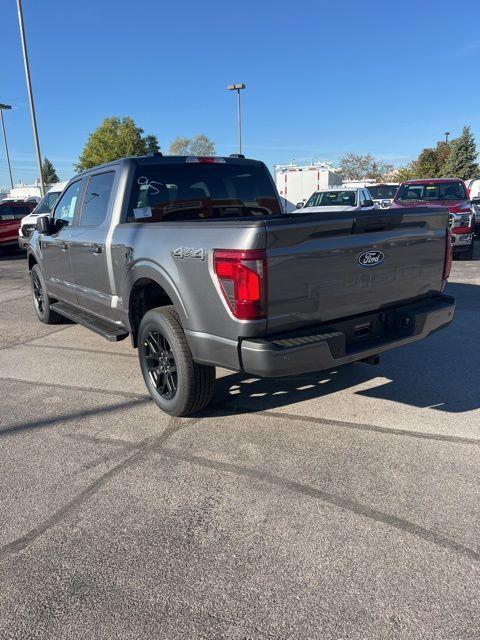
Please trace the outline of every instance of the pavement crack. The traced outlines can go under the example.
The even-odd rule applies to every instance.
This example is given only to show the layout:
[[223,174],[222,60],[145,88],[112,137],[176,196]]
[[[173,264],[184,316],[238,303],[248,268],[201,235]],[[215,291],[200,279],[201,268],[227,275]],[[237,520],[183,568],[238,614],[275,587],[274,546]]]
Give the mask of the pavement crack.
[[137,450],[126,458],[99,477],[67,503],[25,534],[0,548],[0,557],[20,552],[34,542],[45,533],[79,509],[113,479],[127,469],[142,461],[153,451],[159,451],[168,440],[180,430],[196,423],[198,419],[183,420],[172,418],[168,426],[162,434],[154,438],[149,437],[140,442],[137,446]]
[[246,467],[231,463],[223,462],[200,456],[185,454],[168,449],[163,449],[155,451],[166,457],[225,473],[233,474],[277,486],[283,489],[304,495],[314,499],[320,500],[333,506],[391,527],[438,546],[462,555],[469,559],[480,563],[480,553],[454,540],[407,520],[372,508],[345,497],[267,472],[263,470]]
[[55,383],[44,382],[12,377],[0,377],[0,381],[10,382],[14,382],[31,386],[43,387],[47,388],[71,390],[75,391],[88,392],[109,396],[110,395],[128,398],[150,400],[151,396],[148,394],[142,394],[118,390],[108,390],[92,387],[77,385],[69,385],[55,382]]
[[300,422],[305,422],[328,426],[340,427],[354,430],[369,431],[386,435],[408,437],[419,439],[458,444],[468,444],[480,446],[480,439],[463,436],[459,436],[447,434],[438,434],[405,429],[384,427],[365,423],[358,423],[306,415],[287,413],[276,411],[256,409],[252,407],[248,407],[235,404],[232,408],[222,405],[212,405],[212,412],[208,415],[211,417],[222,412],[234,415],[242,413]]

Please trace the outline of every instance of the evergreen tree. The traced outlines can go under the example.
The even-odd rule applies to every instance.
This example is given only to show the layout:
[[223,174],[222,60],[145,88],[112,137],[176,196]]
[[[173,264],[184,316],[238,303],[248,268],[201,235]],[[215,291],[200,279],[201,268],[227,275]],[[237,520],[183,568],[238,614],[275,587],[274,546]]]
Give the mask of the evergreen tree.
[[49,185],[59,182],[59,179],[55,169],[52,163],[49,159],[45,157],[42,166],[42,176],[44,184]]
[[453,141],[450,146],[450,152],[444,167],[444,173],[445,177],[459,178],[465,180],[473,177],[477,175],[479,169],[476,160],[478,154],[475,142],[469,126],[465,126],[460,137]]

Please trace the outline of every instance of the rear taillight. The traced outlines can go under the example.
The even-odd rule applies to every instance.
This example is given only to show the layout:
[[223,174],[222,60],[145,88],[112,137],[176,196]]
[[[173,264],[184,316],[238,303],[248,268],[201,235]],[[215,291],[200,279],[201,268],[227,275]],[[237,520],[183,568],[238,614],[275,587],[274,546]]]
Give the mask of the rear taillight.
[[451,237],[451,233],[450,229],[447,229],[446,232],[445,255],[444,262],[443,275],[443,279],[449,279],[451,269],[453,257],[453,251]]
[[251,320],[264,318],[267,314],[267,263],[265,250],[231,250],[215,249],[214,254],[214,270],[219,282],[222,293],[231,311],[236,318],[244,320]]

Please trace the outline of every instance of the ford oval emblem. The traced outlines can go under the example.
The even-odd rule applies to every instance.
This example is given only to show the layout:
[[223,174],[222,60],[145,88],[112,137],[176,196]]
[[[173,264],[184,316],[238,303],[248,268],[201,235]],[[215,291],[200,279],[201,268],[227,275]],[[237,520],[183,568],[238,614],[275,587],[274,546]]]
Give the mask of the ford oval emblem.
[[379,264],[383,261],[385,257],[383,252],[378,250],[367,250],[358,256],[358,263],[363,266],[374,266]]

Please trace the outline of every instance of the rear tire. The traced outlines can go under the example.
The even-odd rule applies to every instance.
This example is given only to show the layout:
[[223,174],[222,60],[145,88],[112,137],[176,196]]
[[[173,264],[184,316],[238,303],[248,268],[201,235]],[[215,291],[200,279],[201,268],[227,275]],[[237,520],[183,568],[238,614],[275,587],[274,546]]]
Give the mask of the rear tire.
[[32,268],[30,275],[31,275],[31,283],[34,306],[38,319],[45,324],[57,324],[66,320],[63,317],[51,309],[51,302],[46,290],[45,281],[42,273],[38,265],[36,263]]
[[141,320],[138,335],[138,349],[141,371],[148,390],[156,404],[166,413],[173,416],[187,416],[199,412],[209,404],[213,396],[215,384],[215,367],[195,363],[177,313],[172,305],[153,309],[147,312]]

